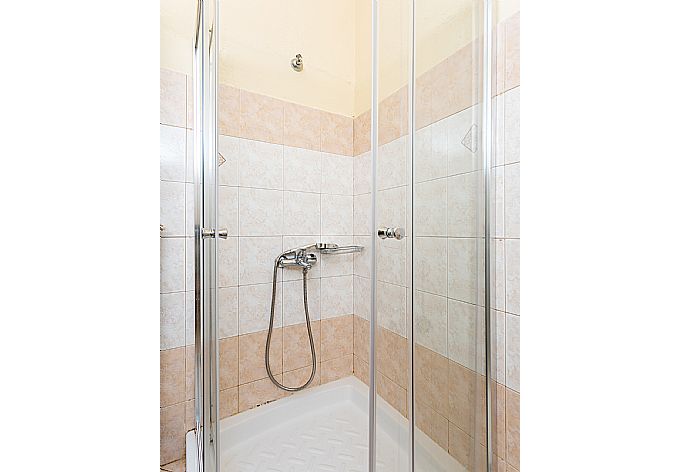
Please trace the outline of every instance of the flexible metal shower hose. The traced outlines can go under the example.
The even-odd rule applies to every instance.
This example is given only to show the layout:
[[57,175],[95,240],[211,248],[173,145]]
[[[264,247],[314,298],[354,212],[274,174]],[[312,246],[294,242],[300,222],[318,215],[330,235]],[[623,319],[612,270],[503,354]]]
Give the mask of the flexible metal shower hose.
[[307,278],[308,268],[303,268],[303,296],[305,316],[310,345],[312,361],[312,369],[310,377],[303,385],[296,387],[288,387],[280,383],[274,376],[271,370],[269,361],[270,357],[270,346],[273,328],[275,312],[275,305],[277,282],[277,272],[281,261],[279,257],[275,262],[273,276],[273,285],[271,306],[269,326],[267,337],[265,353],[265,364],[268,375],[274,385],[283,390],[291,392],[299,391],[307,387],[313,381],[316,371],[316,355],[308,308],[307,283]]

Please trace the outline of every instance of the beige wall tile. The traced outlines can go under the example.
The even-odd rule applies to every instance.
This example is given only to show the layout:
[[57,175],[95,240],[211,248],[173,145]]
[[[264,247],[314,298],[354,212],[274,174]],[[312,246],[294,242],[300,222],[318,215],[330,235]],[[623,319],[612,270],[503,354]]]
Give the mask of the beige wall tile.
[[520,14],[519,12],[514,15],[505,21],[505,91],[520,85]]
[[432,104],[432,100],[434,84],[434,75],[433,71],[428,71],[416,79],[415,98],[415,125],[418,130],[432,123],[433,121]]
[[430,407],[420,402],[416,402],[415,407],[415,418],[416,426],[431,438],[435,442],[444,449],[448,451],[448,443],[449,425],[448,420]]
[[354,157],[371,150],[371,111],[369,110],[361,114],[354,119],[353,128],[354,126],[353,132],[354,136],[353,151]]
[[506,461],[512,466],[519,469],[520,457],[520,394],[510,389],[506,389],[506,406],[505,410],[506,422]]
[[370,334],[370,325],[368,321],[358,316],[354,316],[354,354],[363,360],[368,362],[369,356]]
[[377,355],[378,371],[385,375],[398,385],[402,386],[407,385],[408,379],[408,354],[407,339],[391,331],[381,328],[377,329]]
[[[283,370],[286,372],[295,370],[312,364],[311,351],[308,333],[306,323],[283,327]],[[311,322],[312,332],[316,354],[317,362],[321,362],[320,347],[320,322],[316,320]]]
[[357,378],[364,383],[368,385],[369,383],[369,372],[368,363],[364,360],[355,355],[354,358],[354,373]]
[[188,400],[194,399],[195,396],[194,391],[194,382],[195,360],[195,345],[190,345],[185,347],[185,399]]
[[238,411],[238,387],[228,388],[229,389],[220,390],[219,395],[219,414],[221,419],[228,417],[237,413]]
[[493,410],[495,417],[492,423],[492,435],[494,443],[492,452],[501,458],[505,458],[506,446],[506,427],[505,404],[506,390],[505,386],[492,381],[492,398],[495,403],[495,407]]
[[431,407],[445,417],[449,417],[449,362],[447,358],[429,349],[417,344],[415,347],[415,374],[414,378],[415,382],[416,396],[417,400],[426,404]]
[[194,100],[193,81],[193,77],[187,74],[186,79],[186,129],[193,129],[194,125]]
[[449,420],[456,425],[466,433],[474,437],[475,433],[474,429],[475,419],[474,413],[476,406],[477,391],[478,387],[475,373],[463,366],[451,361],[449,363]]
[[168,464],[161,465],[160,470],[164,472],[185,472],[186,468],[186,459],[181,459]]
[[[265,365],[265,350],[267,331],[253,333],[239,336],[239,383],[243,384],[268,377]],[[274,375],[282,373],[282,328],[275,328],[272,335],[270,356],[271,368]]]
[[185,431],[187,432],[196,428],[195,420],[195,400],[186,400],[185,403]]
[[379,105],[379,145],[383,145],[392,141],[406,134],[408,125],[408,97],[407,86],[399,89],[395,92],[382,100]]
[[229,338],[225,338],[218,341],[219,353],[219,386],[221,390],[230,388],[238,385],[238,337],[234,336]]
[[257,94],[243,90],[240,90],[240,108],[241,112],[240,121],[240,136],[245,138],[277,144],[283,144],[284,119],[284,102],[274,98]]
[[473,470],[474,450],[473,438],[463,431],[451,422],[449,425],[449,445],[448,447],[450,455],[463,465],[468,470]]
[[292,103],[285,103],[284,110],[284,144],[288,146],[303,148],[318,151],[320,150],[321,122],[322,112],[316,109]]
[[377,393],[388,403],[392,406],[405,417],[407,417],[407,390],[401,386],[396,384],[385,376],[379,373],[377,377]]
[[505,89],[505,20],[494,26],[494,50],[493,50],[495,62],[492,86],[492,96],[502,93]]
[[[239,398],[238,402],[239,412],[244,411],[264,403],[285,397],[287,393],[280,389],[273,384],[270,379],[266,378],[238,386],[239,388]],[[282,382],[283,378],[282,373],[275,376],[277,381]]]
[[[311,363],[309,366],[304,367],[283,373],[282,380],[283,385],[294,388],[304,385],[311,375],[312,369]],[[321,370],[322,372],[321,364],[317,363],[313,379],[307,388],[316,387],[322,383]]]
[[181,402],[185,399],[185,368],[184,347],[173,349],[160,351],[160,406],[164,407]]
[[185,406],[183,402],[160,409],[160,464],[166,464],[184,457],[185,443],[184,439],[185,431]]
[[477,71],[473,68],[472,55],[474,44],[470,43],[450,56],[438,65],[432,69],[433,84],[432,97],[432,115],[433,121],[437,121],[471,106],[475,100],[473,93],[477,85],[476,80]]
[[240,136],[240,117],[241,113],[240,102],[240,90],[236,88],[227,85],[221,84],[218,90],[218,126],[220,135],[233,136]]
[[353,119],[349,117],[326,112],[322,112],[321,121],[321,151],[337,154],[353,156]]
[[181,127],[185,127],[186,121],[186,76],[182,73],[161,69],[160,72],[160,123],[170,125]]
[[353,315],[346,315],[334,318],[324,319],[321,322],[321,351],[322,361],[338,358],[342,357],[353,352]]
[[323,361],[321,365],[321,382],[325,383],[329,382],[353,375],[353,355],[349,354],[339,358]]

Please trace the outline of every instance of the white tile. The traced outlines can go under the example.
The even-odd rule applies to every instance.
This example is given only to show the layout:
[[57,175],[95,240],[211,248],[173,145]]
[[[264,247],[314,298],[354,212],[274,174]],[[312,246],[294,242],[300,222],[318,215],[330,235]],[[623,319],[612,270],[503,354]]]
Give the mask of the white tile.
[[222,287],[217,289],[218,325],[218,335],[219,339],[235,336],[237,336],[239,331],[238,319],[239,315],[239,293],[237,287]]
[[186,149],[185,140],[185,129],[164,125],[160,125],[160,179],[163,180],[177,181],[182,182],[185,178],[185,153]]
[[447,127],[438,122],[416,131],[415,139],[415,154],[414,158],[415,172],[415,182],[430,180],[447,176],[448,171],[447,166]]
[[[283,194],[284,207],[283,228],[283,233],[289,235],[312,235],[316,236],[320,234],[320,194],[312,193],[285,191]],[[279,228],[275,228],[276,234],[280,232]]]
[[403,287],[383,282],[377,282],[377,298],[376,302],[377,310],[377,319],[378,325],[404,337],[406,336],[406,289]]
[[322,168],[321,189],[322,193],[345,195],[353,195],[353,169],[354,161],[352,156],[343,156],[335,154],[322,153]]
[[407,184],[407,143],[406,136],[403,136],[379,147],[377,163],[377,186],[379,190],[403,185]]
[[184,292],[175,292],[177,293],[160,294],[160,349],[162,350],[175,348],[184,346],[185,340],[185,296]]
[[194,184],[186,183],[185,186],[185,235],[188,237],[194,237],[195,207],[195,203]]
[[283,195],[281,191],[249,188],[239,188],[239,228],[241,236],[272,236],[282,234],[283,222]]
[[353,275],[335,277],[321,278],[321,319],[330,318],[353,313]]
[[353,235],[353,196],[331,195],[321,194],[321,235]]
[[520,101],[519,86],[505,93],[505,147],[504,151],[505,155],[505,163],[507,164],[520,161]]
[[185,259],[184,264],[184,290],[189,291],[195,289],[195,238],[187,237],[184,242],[184,255]]
[[371,279],[355,276],[353,279],[354,285],[353,293],[354,297],[354,313],[364,319],[370,319],[371,305]]
[[377,239],[377,268],[378,280],[402,286],[406,286],[406,248],[408,237],[401,240],[390,239],[384,240]]
[[504,103],[505,94],[500,94],[492,99],[494,129],[493,143],[494,149],[493,148],[492,164],[495,166],[501,166],[505,163],[504,150],[504,130],[505,126]]
[[504,173],[504,166],[498,166],[493,168],[492,169],[492,182],[493,190],[491,208],[493,216],[493,229],[492,229],[494,237],[500,238],[504,237]]
[[238,251],[239,239],[236,237],[229,237],[226,239],[219,239],[217,242],[217,249],[218,253],[217,260],[218,285],[222,287],[234,286],[238,286]]
[[195,170],[194,165],[194,134],[193,130],[186,129],[185,132],[186,139],[185,154],[185,181],[189,183],[193,183]]
[[[351,275],[353,274],[353,254],[327,254],[323,253],[318,255],[321,269],[321,276],[324,277]],[[350,236],[327,236],[323,242],[336,244],[340,246],[348,246],[353,244],[353,238]]]
[[484,312],[480,307],[470,304],[451,299],[448,299],[448,354],[450,359],[472,370],[478,370],[477,361],[477,351],[476,347],[480,338],[477,328],[478,321]]
[[[268,329],[270,314],[272,295],[272,284],[258,284],[260,285],[239,286],[239,334],[241,335],[260,331]],[[274,327],[282,327],[282,293],[281,284],[277,284],[276,289],[275,315],[274,320]]]
[[178,182],[160,181],[160,224],[164,224],[164,230],[159,234],[162,236],[185,236],[185,184]]
[[448,182],[446,178],[434,180],[415,184],[415,209],[414,213],[416,234],[420,236],[446,236],[448,233]]
[[321,178],[322,160],[320,152],[306,149],[284,146],[284,189],[293,191],[312,192],[319,193],[321,190]]
[[185,290],[185,238],[160,238],[160,293],[179,292]]
[[505,240],[505,250],[506,296],[506,311],[515,314],[520,314],[520,240],[509,239],[511,240]]
[[195,344],[195,291],[185,291],[185,345],[189,346]]
[[492,337],[492,342],[493,346],[492,351],[493,355],[492,378],[498,382],[504,385],[506,381],[505,372],[506,361],[505,357],[506,353],[505,325],[506,321],[506,314],[503,312],[498,312],[495,310],[491,310],[492,320],[492,329],[494,330],[494,334]]
[[448,178],[448,235],[452,237],[477,237],[483,234],[483,227],[481,224],[483,218],[478,215],[483,215],[479,202],[483,200],[479,196],[481,173],[477,172],[456,175]]
[[505,191],[504,195],[505,215],[505,237],[510,238],[519,238],[520,234],[520,164],[505,165],[504,171],[505,173]]
[[450,175],[469,172],[480,169],[482,164],[479,143],[476,144],[476,151],[474,152],[461,143],[474,124],[475,141],[480,140],[480,116],[478,106],[473,106],[451,116],[446,118],[448,129],[448,171]]
[[[273,273],[274,261],[282,251],[282,239],[279,235],[278,237],[239,237],[239,284],[244,285],[266,283],[271,283],[273,279]],[[279,282],[282,270],[278,270]]]
[[510,314],[506,314],[506,330],[505,334],[506,340],[506,386],[518,392],[520,391],[520,317]]
[[398,187],[378,191],[377,203],[377,218],[376,227],[405,227],[406,219],[406,197],[407,187]]
[[431,150],[434,162],[433,167],[433,175],[430,177],[443,177],[447,176],[448,168],[448,132],[449,134],[448,120],[444,119],[436,122],[431,125]]
[[219,228],[224,228],[228,230],[228,235],[233,236],[239,235],[239,205],[238,188],[234,187],[218,186],[218,201],[217,205],[218,211],[218,224]]
[[270,189],[282,189],[283,183],[283,149],[281,145],[273,144],[250,140],[242,139],[240,142],[240,149],[238,165],[239,173],[239,185],[243,187],[252,187]]
[[501,311],[505,311],[505,299],[506,295],[505,278],[505,242],[503,239],[493,240],[494,267],[491,275],[493,280],[492,289],[492,298],[493,300],[492,307]]
[[359,276],[368,278],[371,277],[371,254],[369,249],[371,241],[370,236],[355,236],[353,240],[355,245],[359,245],[365,247],[362,251],[353,255],[353,273]]
[[479,253],[482,252],[481,244],[478,239],[468,238],[449,238],[448,243],[448,296],[451,298],[477,304],[483,302],[480,297],[483,295],[483,278],[481,278],[483,273],[480,269],[479,264],[483,259],[479,257]]
[[353,191],[355,195],[357,195],[371,192],[371,151],[368,151],[353,158]]
[[448,240],[444,238],[415,237],[414,260],[415,268],[414,272],[415,286],[417,289],[439,295],[445,296],[448,292]]
[[353,198],[354,209],[353,220],[353,230],[356,235],[370,235],[372,230],[371,223],[371,193],[356,195]]
[[233,137],[229,136],[219,135],[218,140],[218,151],[225,159],[225,163],[219,166],[218,171],[218,185],[235,186],[239,185],[238,169],[240,154],[240,138]]
[[[303,284],[303,280],[282,282],[283,308],[283,326],[289,326],[306,322],[304,309]],[[310,320],[320,320],[320,279],[312,279],[307,282],[308,303]]]
[[416,291],[414,299],[414,319],[415,341],[428,348],[448,358],[448,305],[447,298],[423,292]]

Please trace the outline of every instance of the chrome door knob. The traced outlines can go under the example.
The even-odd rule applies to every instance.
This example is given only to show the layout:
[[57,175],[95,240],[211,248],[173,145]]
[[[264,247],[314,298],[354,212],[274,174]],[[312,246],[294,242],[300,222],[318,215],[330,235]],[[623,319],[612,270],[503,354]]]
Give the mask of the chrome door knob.
[[382,239],[386,239],[393,238],[397,240],[401,240],[405,235],[404,228],[396,227],[386,227],[382,228],[379,228],[377,232],[378,236]]
[[202,238],[218,238],[227,239],[228,235],[228,230],[224,228],[224,229],[215,230],[213,229],[202,229]]
[[228,230],[225,228],[217,230],[217,237],[223,239],[227,239],[228,237]]

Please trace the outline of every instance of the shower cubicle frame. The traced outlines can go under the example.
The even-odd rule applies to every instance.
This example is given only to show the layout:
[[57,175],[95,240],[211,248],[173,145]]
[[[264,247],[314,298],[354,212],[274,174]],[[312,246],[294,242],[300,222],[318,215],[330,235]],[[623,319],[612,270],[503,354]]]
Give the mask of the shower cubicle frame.
[[[218,0],[197,0],[196,24],[194,42],[194,215],[195,325],[195,410],[196,463],[199,472],[218,472],[220,468],[220,449],[218,429],[218,374],[216,278],[217,238],[221,235],[217,226],[217,120]],[[491,217],[492,107],[491,101],[492,45],[492,0],[482,0],[482,31],[481,140],[483,182],[481,196],[484,226],[483,238],[484,294],[483,306],[484,316],[486,423],[486,470],[492,471],[492,402],[490,385],[492,360],[491,285]],[[377,280],[376,181],[378,152],[379,56],[379,0],[371,0],[371,80],[371,182],[371,274],[369,370],[369,472],[376,471],[376,388]],[[409,157],[409,174],[414,189],[414,160],[416,55],[416,0],[409,0],[409,16],[410,48],[408,56],[408,131],[407,150]],[[408,435],[409,471],[414,472],[415,431],[414,340],[413,316],[408,316],[406,323],[408,339]],[[410,204],[411,213],[407,234],[414,237],[414,205]],[[414,306],[414,281],[408,279],[412,301],[407,306]],[[413,266],[410,273],[414,274],[414,245],[408,242]],[[414,203],[413,192],[409,192],[408,203]]]

